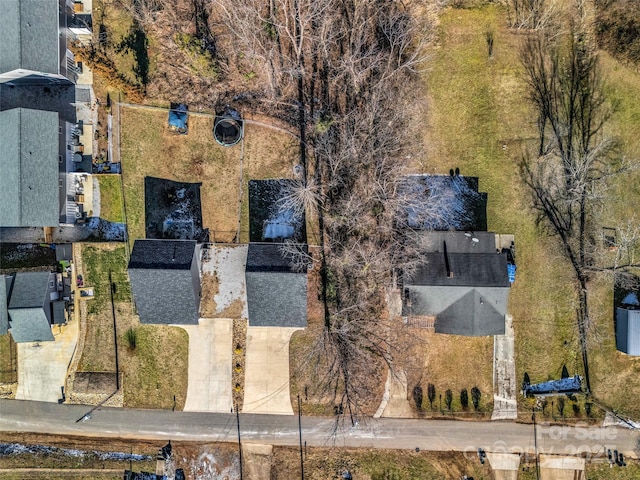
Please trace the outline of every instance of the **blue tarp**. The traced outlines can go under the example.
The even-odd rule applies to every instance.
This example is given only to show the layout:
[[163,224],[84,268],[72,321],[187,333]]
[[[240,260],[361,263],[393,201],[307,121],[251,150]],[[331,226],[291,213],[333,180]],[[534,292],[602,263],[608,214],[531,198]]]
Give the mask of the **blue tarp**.
[[572,377],[544,382],[532,385],[524,385],[525,395],[530,394],[535,395],[539,394],[562,393],[568,393],[579,392],[581,389],[582,376],[576,375]]
[[180,132],[186,132],[187,128],[188,113],[188,109],[186,105],[180,104],[173,108],[169,112],[169,118],[168,122],[170,128],[174,128]]
[[514,283],[516,274],[516,265],[514,264],[508,264],[507,266],[508,272],[508,276],[510,283]]

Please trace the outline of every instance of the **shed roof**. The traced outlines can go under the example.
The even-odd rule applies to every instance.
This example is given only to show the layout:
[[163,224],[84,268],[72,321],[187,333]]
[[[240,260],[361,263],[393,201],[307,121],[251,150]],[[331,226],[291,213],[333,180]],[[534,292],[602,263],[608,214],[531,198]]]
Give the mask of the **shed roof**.
[[59,150],[58,113],[29,109],[17,108],[0,112],[0,163],[2,170],[0,177],[0,203],[3,207],[0,211],[0,226],[14,227],[25,226],[37,227],[58,225],[60,216],[58,180],[59,176],[58,157]]
[[134,244],[129,263],[129,269],[175,270],[190,270],[196,246],[196,241],[192,240],[171,240],[137,239]]
[[15,276],[11,293],[11,297],[8,306],[9,310],[18,309],[38,308],[42,309],[44,303],[47,298],[49,280],[52,275],[50,272],[18,272]]
[[21,308],[17,309],[11,309],[9,313],[11,320],[11,335],[16,343],[27,342],[53,341],[54,337],[52,333],[50,324],[42,308]]
[[640,310],[634,309],[619,308],[616,309],[616,346],[619,351],[634,356],[640,356]]
[[52,74],[59,74],[59,27],[58,0],[2,0],[2,15],[0,15],[0,73],[8,72],[19,69]]

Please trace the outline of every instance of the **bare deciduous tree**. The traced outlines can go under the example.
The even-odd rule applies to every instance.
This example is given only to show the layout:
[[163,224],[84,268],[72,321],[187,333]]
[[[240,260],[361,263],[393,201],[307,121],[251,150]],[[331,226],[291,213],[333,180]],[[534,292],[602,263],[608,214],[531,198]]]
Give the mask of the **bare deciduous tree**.
[[533,206],[538,213],[539,224],[558,239],[565,257],[572,266],[579,298],[577,317],[587,389],[590,390],[586,342],[586,333],[589,326],[588,290],[588,274],[594,266],[593,249],[596,229],[594,211],[603,202],[611,178],[629,169],[629,164],[620,153],[616,140],[606,135],[603,129],[613,112],[604,95],[604,86],[595,47],[580,20],[571,25],[569,35],[559,35],[555,32],[541,31],[526,38],[520,55],[526,74],[531,100],[536,109],[539,140],[537,151],[528,153],[521,165],[522,178],[532,194]]

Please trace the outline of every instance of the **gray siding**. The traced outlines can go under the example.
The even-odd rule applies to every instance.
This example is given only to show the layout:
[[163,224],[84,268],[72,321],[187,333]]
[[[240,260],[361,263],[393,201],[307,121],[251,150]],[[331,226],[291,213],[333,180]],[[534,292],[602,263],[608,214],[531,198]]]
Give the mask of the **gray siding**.
[[307,273],[273,272],[252,272],[246,271],[246,279],[247,302],[250,327],[251,326],[307,327]]

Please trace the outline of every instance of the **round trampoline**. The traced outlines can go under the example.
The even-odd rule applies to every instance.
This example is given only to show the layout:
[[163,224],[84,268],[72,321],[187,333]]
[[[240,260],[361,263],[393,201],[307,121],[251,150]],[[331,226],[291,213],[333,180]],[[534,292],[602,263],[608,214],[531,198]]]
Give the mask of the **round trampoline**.
[[219,117],[215,119],[214,128],[214,137],[219,144],[223,146],[232,146],[238,143],[242,139],[243,133],[243,127],[242,120],[238,120],[228,117]]

